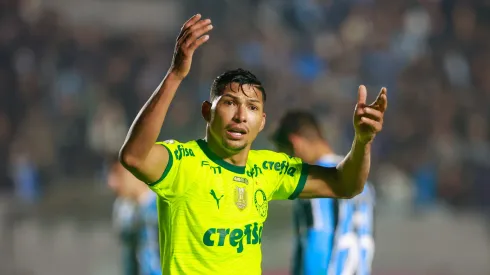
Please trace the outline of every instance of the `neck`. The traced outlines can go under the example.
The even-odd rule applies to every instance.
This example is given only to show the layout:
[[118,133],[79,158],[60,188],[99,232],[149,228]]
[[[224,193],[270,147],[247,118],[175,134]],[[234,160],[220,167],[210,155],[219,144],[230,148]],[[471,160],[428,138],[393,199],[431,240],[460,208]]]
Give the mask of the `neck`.
[[225,161],[233,165],[238,166],[246,166],[249,150],[250,152],[250,145],[239,151],[231,151],[224,149],[222,145],[215,139],[214,139],[208,129],[207,134],[205,139],[207,142],[209,148],[212,152]]

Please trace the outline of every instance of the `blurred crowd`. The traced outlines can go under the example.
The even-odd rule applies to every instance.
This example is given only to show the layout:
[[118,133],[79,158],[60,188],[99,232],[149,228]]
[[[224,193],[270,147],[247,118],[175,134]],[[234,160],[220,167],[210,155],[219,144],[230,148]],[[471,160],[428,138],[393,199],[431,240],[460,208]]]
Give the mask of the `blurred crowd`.
[[[359,84],[367,84],[369,100],[373,100],[383,85],[387,87],[390,101],[384,129],[375,142],[372,180],[379,194],[395,202],[427,207],[442,202],[455,207],[488,209],[490,196],[490,1],[456,0],[395,1],[391,0],[246,0],[239,1],[217,0],[207,1],[183,0],[184,20],[197,11],[213,20],[214,29],[209,42],[196,54],[191,73],[180,89],[164,125],[161,139],[172,138],[185,141],[203,136],[205,129],[200,114],[200,103],[208,98],[210,85],[215,77],[226,69],[241,67],[252,71],[262,80],[269,95],[266,105],[269,126],[255,144],[256,148],[273,149],[267,135],[275,121],[287,108],[308,108],[318,115],[325,124],[326,136],[341,154],[348,150],[353,136],[352,115]],[[117,33],[107,31],[95,25],[74,25],[55,10],[45,10],[34,19],[23,13],[21,1],[0,1],[0,164],[0,187],[27,200],[42,198],[42,190],[52,182],[63,179],[96,177],[102,173],[106,159],[117,154],[132,120],[165,74],[170,64],[177,28],[174,34],[162,35],[148,31]]]

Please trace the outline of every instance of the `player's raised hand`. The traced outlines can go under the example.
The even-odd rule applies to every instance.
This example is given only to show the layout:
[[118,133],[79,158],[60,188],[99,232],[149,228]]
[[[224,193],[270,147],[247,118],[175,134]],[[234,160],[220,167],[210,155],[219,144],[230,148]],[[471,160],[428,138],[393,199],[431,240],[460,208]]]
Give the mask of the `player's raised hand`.
[[196,14],[187,21],[182,27],[179,35],[177,39],[174,53],[171,68],[171,72],[180,78],[185,78],[189,73],[194,52],[199,46],[208,41],[209,37],[207,34],[213,27],[210,19],[201,19],[201,14]]
[[376,134],[382,130],[384,114],[387,108],[387,101],[386,88],[382,88],[376,100],[372,104],[368,105],[366,103],[367,91],[365,86],[361,85],[358,90],[358,101],[355,109],[354,116],[354,124],[356,135],[356,139],[361,142],[365,144],[371,142],[374,138]]

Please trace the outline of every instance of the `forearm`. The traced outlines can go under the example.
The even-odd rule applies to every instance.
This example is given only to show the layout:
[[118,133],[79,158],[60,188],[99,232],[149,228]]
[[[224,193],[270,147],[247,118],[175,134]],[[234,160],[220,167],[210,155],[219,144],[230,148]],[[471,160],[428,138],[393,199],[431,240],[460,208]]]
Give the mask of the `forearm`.
[[344,194],[348,197],[352,197],[362,192],[365,183],[368,177],[370,169],[371,147],[371,143],[365,144],[362,143],[357,140],[354,140],[352,147],[350,151],[342,162],[337,166],[338,178]]
[[162,82],[139,112],[130,128],[126,138],[126,140],[121,150],[121,159],[129,158],[139,160],[144,160],[149,153],[152,147],[157,140],[162,126],[164,122],[168,109],[175,94],[182,80],[182,79],[171,73],[168,73]]

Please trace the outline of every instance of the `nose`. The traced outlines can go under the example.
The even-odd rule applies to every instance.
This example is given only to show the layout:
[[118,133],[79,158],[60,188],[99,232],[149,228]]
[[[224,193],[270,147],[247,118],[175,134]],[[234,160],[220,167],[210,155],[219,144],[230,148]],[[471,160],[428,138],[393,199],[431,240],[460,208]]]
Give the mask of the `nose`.
[[246,122],[247,121],[246,116],[246,107],[242,105],[238,105],[237,110],[236,108],[235,114],[233,118],[234,121],[238,123]]

